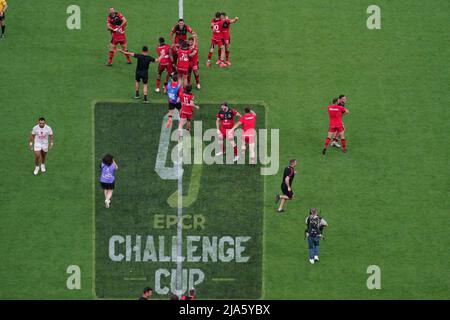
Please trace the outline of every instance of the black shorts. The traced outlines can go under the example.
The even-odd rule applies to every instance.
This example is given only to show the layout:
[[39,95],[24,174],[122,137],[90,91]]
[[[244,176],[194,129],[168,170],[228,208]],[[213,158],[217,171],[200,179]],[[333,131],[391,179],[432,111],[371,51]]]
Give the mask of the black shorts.
[[4,21],[5,19],[5,13],[4,11],[2,16],[0,16],[0,21]]
[[107,190],[114,190],[115,188],[115,182],[111,183],[106,183],[100,182],[102,189]]
[[143,84],[147,84],[148,82],[148,73],[136,72],[135,79],[138,83],[139,82],[142,80]]
[[281,188],[283,194],[289,197],[289,199],[292,199],[293,195],[293,192],[291,188],[291,191],[288,191],[288,188],[285,183],[282,183]]
[[181,102],[173,103],[169,102],[168,106],[169,108],[169,110],[174,110],[175,108],[179,110],[181,109]]

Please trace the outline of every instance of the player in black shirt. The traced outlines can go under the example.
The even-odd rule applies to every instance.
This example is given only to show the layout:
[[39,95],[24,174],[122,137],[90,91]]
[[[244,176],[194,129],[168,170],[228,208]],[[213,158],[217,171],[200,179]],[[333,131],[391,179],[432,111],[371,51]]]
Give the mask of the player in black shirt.
[[139,99],[140,97],[139,93],[140,81],[142,80],[143,85],[144,99],[144,103],[149,103],[148,96],[148,74],[149,66],[151,62],[160,62],[161,56],[156,59],[149,55],[148,54],[148,46],[143,46],[141,54],[128,52],[119,49],[119,51],[126,55],[129,55],[137,59],[138,61],[136,68],[135,83],[135,88],[136,92],[135,99]]
[[153,289],[149,287],[145,287],[147,288],[144,288],[142,296],[137,299],[139,300],[149,300],[151,297],[153,293]]
[[293,159],[289,161],[289,166],[285,168],[283,176],[282,184],[281,185],[282,195],[278,194],[276,196],[276,200],[275,198],[276,204],[280,202],[278,210],[279,214],[285,210],[283,208],[286,201],[288,200],[292,200],[293,196],[292,185],[295,175],[295,169],[294,169],[297,163],[295,159]]

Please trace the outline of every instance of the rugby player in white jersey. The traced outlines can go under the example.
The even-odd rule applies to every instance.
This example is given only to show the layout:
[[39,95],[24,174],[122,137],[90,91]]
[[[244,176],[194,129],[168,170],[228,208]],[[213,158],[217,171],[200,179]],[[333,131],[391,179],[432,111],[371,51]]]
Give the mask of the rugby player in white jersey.
[[[54,138],[52,128],[45,123],[45,118],[40,117],[37,125],[32,129],[29,141],[29,146],[31,151],[35,150],[34,151],[35,157],[35,166],[34,175],[38,174],[40,169],[44,174],[46,171],[45,163],[46,161],[46,157],[48,150],[52,148],[54,144]],[[50,140],[50,146],[49,143],[49,138]],[[32,146],[34,142],[34,147]]]

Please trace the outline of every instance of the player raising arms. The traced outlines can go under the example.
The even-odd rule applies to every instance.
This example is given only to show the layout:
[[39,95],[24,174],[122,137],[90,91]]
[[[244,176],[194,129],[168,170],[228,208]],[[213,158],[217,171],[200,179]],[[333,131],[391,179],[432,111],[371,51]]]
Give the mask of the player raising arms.
[[341,140],[342,146],[342,151],[346,154],[346,140],[344,134],[342,119],[342,115],[349,113],[348,109],[344,108],[344,107],[337,104],[338,100],[337,98],[334,98],[332,104],[328,106],[329,122],[329,129],[322,154],[325,155],[327,149],[332,137],[337,132],[338,136]]
[[225,62],[225,56],[223,40],[222,31],[222,26],[223,22],[221,18],[221,12],[216,12],[215,17],[211,21],[212,36],[210,48],[206,65],[208,68],[211,64],[211,60],[214,49],[217,44],[218,48],[218,52],[219,56],[216,64],[221,68],[227,67],[227,64]]
[[221,28],[223,40],[225,51],[225,55],[226,63],[229,67],[231,64],[229,58],[230,37],[230,30],[231,24],[232,24],[238,21],[239,19],[238,17],[232,18],[234,19],[229,19],[225,12],[221,13],[222,26],[222,30]]
[[183,90],[180,95],[180,100],[182,107],[181,107],[179,128],[179,133],[180,139],[182,136],[182,129],[186,123],[186,130],[190,131],[190,124],[193,118],[194,108],[201,108],[194,103],[195,96],[191,93],[192,89],[192,85],[187,85]]
[[178,81],[184,85],[182,86],[186,86],[188,83],[187,79],[188,77],[190,63],[189,54],[190,54],[189,45],[187,41],[183,41],[177,53],[177,65]]
[[179,43],[180,40],[184,40],[183,41],[187,40],[187,33],[190,33],[193,37],[197,37],[197,36],[193,29],[189,26],[184,23],[184,19],[179,18],[178,22],[172,29],[170,33],[170,38],[173,44]]
[[165,44],[165,40],[162,36],[159,39],[159,46],[156,48],[157,56],[161,58],[158,68],[158,73],[156,81],[155,93],[160,91],[160,83],[162,74],[166,69],[166,75],[164,83],[164,93],[166,93],[166,86],[169,78],[173,71],[172,67],[172,63],[173,59],[171,48],[169,44]]
[[175,108],[179,110],[181,109],[180,95],[183,91],[182,86],[178,81],[178,77],[176,73],[172,74],[172,78],[168,83],[165,88],[168,96],[168,109],[169,107],[168,115],[168,119],[166,124],[166,128],[169,128],[172,122],[173,111]]
[[189,70],[187,80],[188,84],[190,84],[191,77],[191,73],[193,72],[195,77],[197,90],[201,90],[199,75],[198,51],[198,45],[196,39],[197,38],[191,37],[189,39]]
[[234,161],[239,160],[237,146],[234,139],[234,133],[232,129],[234,125],[235,116],[241,117],[241,114],[236,110],[232,108],[229,108],[227,102],[223,102],[217,115],[216,125],[219,145],[221,146],[221,151],[216,154],[217,157],[225,153],[225,145],[224,140],[227,138],[234,150]]
[[245,113],[241,118],[240,116],[239,122],[235,124],[231,130],[234,131],[238,126],[242,124],[243,129],[242,140],[242,150],[245,151],[246,149],[246,144],[249,144],[250,164],[256,164],[255,140],[256,134],[255,125],[256,127],[256,114],[249,106],[244,109]]
[[[127,47],[125,31],[127,20],[120,12],[116,12],[112,6],[109,10],[109,14],[107,18],[107,28],[111,33],[112,37],[109,50],[109,58],[107,66],[112,66],[113,58],[117,48],[117,46],[119,43],[123,51],[127,51]],[[130,57],[126,54],[127,63],[130,64],[132,63]]]

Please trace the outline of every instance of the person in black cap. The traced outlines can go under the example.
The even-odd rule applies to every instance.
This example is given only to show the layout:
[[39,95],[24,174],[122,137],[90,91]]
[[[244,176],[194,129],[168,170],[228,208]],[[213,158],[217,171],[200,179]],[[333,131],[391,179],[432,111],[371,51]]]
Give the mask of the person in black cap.
[[147,288],[144,288],[142,296],[141,297],[140,296],[138,300],[150,300],[151,297],[153,293],[153,289],[149,287],[145,287]]

